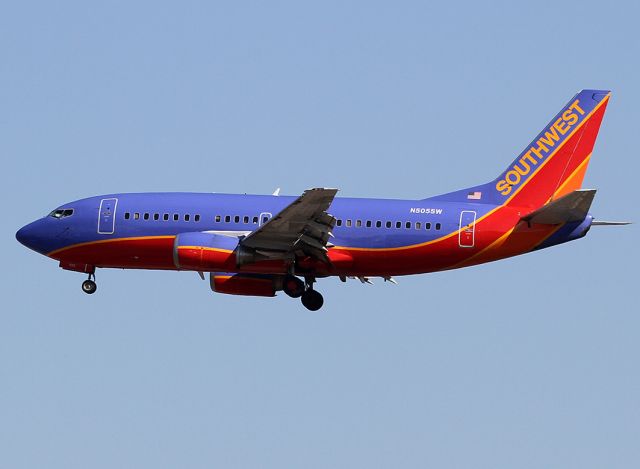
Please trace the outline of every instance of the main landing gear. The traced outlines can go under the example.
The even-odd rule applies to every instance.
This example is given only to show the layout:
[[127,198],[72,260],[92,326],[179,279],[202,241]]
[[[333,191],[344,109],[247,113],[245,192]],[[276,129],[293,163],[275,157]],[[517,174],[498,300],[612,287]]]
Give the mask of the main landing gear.
[[97,289],[97,285],[95,282],[95,274],[89,274],[89,278],[82,283],[82,291],[88,294],[92,294],[95,293]]
[[320,293],[313,289],[309,288],[302,294],[301,301],[306,308],[311,311],[317,311],[322,307],[323,303],[323,297]]
[[293,298],[300,298],[303,305],[310,311],[318,311],[323,305],[323,298],[320,293],[313,289],[314,278],[306,278],[304,282],[293,275],[288,274],[283,281],[283,291],[289,296]]

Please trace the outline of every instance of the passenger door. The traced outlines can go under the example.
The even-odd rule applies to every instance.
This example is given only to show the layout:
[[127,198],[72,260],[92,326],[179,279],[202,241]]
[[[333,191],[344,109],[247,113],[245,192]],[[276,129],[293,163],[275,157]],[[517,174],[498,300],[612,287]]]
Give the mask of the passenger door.
[[98,219],[98,228],[97,232],[100,234],[113,234],[115,231],[115,216],[118,199],[116,198],[107,198],[101,200]]
[[475,242],[475,233],[476,211],[462,211],[460,215],[459,234],[459,246],[465,248],[473,247]]

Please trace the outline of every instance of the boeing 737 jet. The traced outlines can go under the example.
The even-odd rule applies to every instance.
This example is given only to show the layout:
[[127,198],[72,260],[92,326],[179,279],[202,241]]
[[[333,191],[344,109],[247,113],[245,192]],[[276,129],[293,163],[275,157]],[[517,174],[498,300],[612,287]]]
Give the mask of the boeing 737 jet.
[[15,236],[22,244],[59,262],[61,268],[88,274],[81,289],[90,295],[96,291],[95,274],[97,268],[152,269],[195,271],[203,278],[209,272],[211,290],[219,293],[272,297],[279,291],[300,300],[308,310],[318,310],[323,304],[323,296],[314,288],[318,279],[327,277],[354,278],[367,283],[372,276],[395,282],[394,277],[460,268],[506,258],[582,238],[592,226],[625,223],[595,221],[589,211],[596,191],[581,188],[610,95],[608,91],[585,89],[572,98],[510,165],[494,181],[421,200],[396,200],[336,197],[337,189],[313,188],[296,197],[274,195],[244,195],[205,193],[125,193],[96,196],[61,205],[46,216],[20,229]]

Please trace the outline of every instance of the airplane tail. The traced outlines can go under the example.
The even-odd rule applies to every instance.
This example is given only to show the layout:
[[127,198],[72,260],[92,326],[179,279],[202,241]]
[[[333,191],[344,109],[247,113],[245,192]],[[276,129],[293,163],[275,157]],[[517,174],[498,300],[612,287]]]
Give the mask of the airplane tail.
[[583,90],[573,97],[511,164],[492,182],[441,196],[443,200],[476,202],[525,207],[536,209],[568,194],[581,187],[605,110],[611,93],[605,90]]

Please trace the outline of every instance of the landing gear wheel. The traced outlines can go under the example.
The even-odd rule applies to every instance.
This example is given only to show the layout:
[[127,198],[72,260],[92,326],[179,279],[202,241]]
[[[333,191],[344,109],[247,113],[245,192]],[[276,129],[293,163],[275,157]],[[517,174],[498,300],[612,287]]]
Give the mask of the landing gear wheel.
[[283,280],[283,291],[289,296],[293,298],[298,298],[302,296],[305,290],[305,285],[303,281],[292,275],[286,275]]
[[312,289],[308,289],[302,294],[301,299],[302,304],[310,311],[316,311],[320,309],[323,305],[323,296],[318,292]]
[[97,288],[97,287],[96,283],[92,280],[85,280],[82,284],[82,291],[88,294],[92,294],[96,292]]

